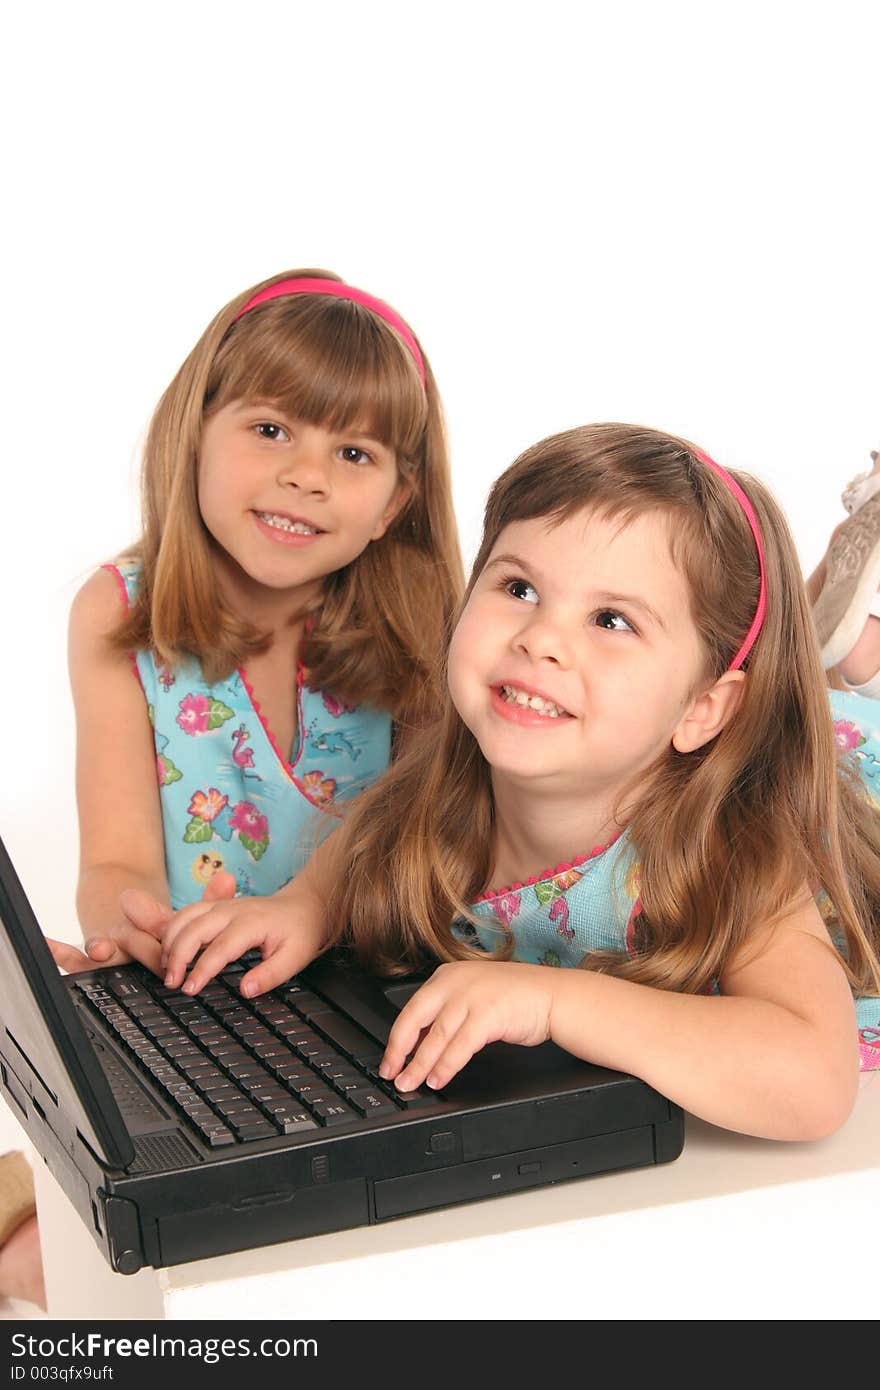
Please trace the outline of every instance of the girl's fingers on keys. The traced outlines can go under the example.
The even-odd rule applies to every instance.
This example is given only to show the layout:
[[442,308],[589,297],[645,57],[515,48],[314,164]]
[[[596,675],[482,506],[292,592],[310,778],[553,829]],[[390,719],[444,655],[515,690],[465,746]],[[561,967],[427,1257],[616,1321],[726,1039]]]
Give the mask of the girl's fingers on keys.
[[473,1017],[467,1017],[429,1067],[422,1054],[423,1048],[418,1049],[411,1065],[398,1077],[397,1084],[401,1090],[413,1089],[424,1082],[430,1089],[443,1089],[485,1044],[487,1040],[485,1028],[480,1026]]
[[229,926],[229,920],[215,912],[192,922],[178,933],[170,949],[166,947],[163,953],[165,977],[165,983],[170,987],[180,987],[190,967],[194,965],[196,956],[219,936],[223,935]]
[[424,1082],[435,1066],[451,1046],[466,1020],[466,1010],[450,1003],[440,1012],[425,1036],[417,1046],[410,1060],[397,1077],[395,1084],[402,1091],[415,1089]]
[[380,1068],[380,1074],[385,1079],[394,1079],[404,1065],[408,1056],[413,1053],[432,1027],[442,1011],[444,1000],[426,985],[419,989],[410,999],[401,1011],[389,1034],[385,1052]]
[[309,957],[305,956],[301,945],[287,938],[276,945],[266,945],[263,961],[244,974],[241,983],[241,993],[248,998],[253,998],[285,983],[311,962]]
[[161,942],[151,935],[133,926],[123,926],[115,929],[115,943],[118,949],[116,954],[121,954],[121,959],[112,961],[113,964],[119,964],[126,960],[136,960],[145,966],[154,974],[161,975]]
[[233,961],[237,960],[245,951],[261,944],[263,938],[262,933],[255,931],[254,924],[241,921],[227,925],[225,930],[213,933],[201,954],[192,966],[181,988],[187,995],[196,993]]
[[[202,900],[178,911],[169,921],[161,936],[163,962],[167,962],[182,949],[189,949],[187,943],[194,924],[201,923],[201,929],[212,931],[214,935],[226,925],[229,919],[225,905]],[[184,964],[192,959],[194,952],[191,948]],[[209,919],[206,927],[205,919]]]

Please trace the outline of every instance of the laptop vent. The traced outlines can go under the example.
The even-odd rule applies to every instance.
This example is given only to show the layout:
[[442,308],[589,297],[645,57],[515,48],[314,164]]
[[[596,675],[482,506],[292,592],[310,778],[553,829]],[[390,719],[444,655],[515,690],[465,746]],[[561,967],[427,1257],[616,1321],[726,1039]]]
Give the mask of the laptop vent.
[[131,1137],[136,1152],[134,1161],[126,1170],[127,1174],[150,1173],[192,1166],[199,1156],[180,1134],[160,1134],[158,1135]]

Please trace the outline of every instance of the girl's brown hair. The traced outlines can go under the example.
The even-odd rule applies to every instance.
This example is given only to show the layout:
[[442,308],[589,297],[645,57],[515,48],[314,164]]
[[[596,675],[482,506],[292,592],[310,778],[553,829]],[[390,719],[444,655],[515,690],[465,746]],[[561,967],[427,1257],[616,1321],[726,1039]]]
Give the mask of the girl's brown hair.
[[113,638],[119,649],[150,648],[170,666],[188,654],[199,657],[208,682],[225,677],[252,653],[265,649],[268,637],[231,612],[222,600],[212,564],[212,542],[198,507],[198,461],[204,419],[235,400],[271,400],[296,418],[337,430],[358,424],[394,451],[409,496],[386,533],[343,569],[328,576],[318,603],[320,617],[304,640],[301,656],[315,687],[389,710],[398,723],[418,725],[436,712],[442,698],[436,656],[447,640],[449,622],[464,584],[452,495],[442,410],[430,366],[422,352],[426,380],[423,388],[412,354],[397,333],[373,312],[352,301],[312,294],[280,297],[235,316],[256,292],[284,278],[340,278],[325,270],[289,270],[246,290],[225,306],[210,324],[160,400],[148,431],[142,467],[143,538],[128,554],[143,563],[138,597]]
[[[853,768],[838,760],[820,655],[793,542],[780,509],[760,482],[736,473],[757,514],[765,552],[768,601],[765,622],[745,663],[744,693],[737,711],[722,732],[703,748],[682,755],[671,745],[656,763],[637,805],[617,809],[641,863],[642,907],[635,949],[629,954],[591,954],[582,964],[640,982],[686,992],[704,991],[718,978],[753,926],[781,919],[804,894],[805,883],[826,888],[845,938],[850,982],[860,991],[880,992],[876,931],[880,901],[880,821]],[[329,904],[332,937],[347,929],[365,964],[386,973],[430,960],[468,959],[482,954],[454,935],[450,926],[486,888],[491,866],[493,811],[490,769],[447,695],[442,717],[349,812],[336,852],[344,867]],[[659,510],[667,516],[672,557],[688,580],[692,612],[705,651],[704,689],[726,671],[754,617],[760,589],[756,545],[742,508],[725,484],[684,440],[643,428],[608,423],[575,429],[543,441],[525,452],[492,487],[468,595],[505,526],[520,519],[546,518],[552,525],[586,508],[622,522]],[[509,934],[498,955],[511,955]]]

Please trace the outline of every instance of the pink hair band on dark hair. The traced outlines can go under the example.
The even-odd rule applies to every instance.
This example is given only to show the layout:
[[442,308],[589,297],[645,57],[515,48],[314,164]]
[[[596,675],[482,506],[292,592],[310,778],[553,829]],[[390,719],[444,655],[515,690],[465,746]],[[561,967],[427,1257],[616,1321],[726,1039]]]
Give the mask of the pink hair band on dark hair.
[[414,359],[423,387],[427,384],[424,363],[413,333],[404,321],[388,304],[364,291],[338,281],[315,277],[305,277],[279,281],[256,293],[238,312],[236,319],[255,307],[276,298],[296,294],[321,294],[344,299],[363,305],[388,323],[402,338]]
[[742,488],[729,473],[704,452],[700,450],[695,450],[696,456],[722,479],[741,506],[745,514],[754,538],[758,556],[760,575],[760,586],[758,602],[754,617],[742,644],[727,669],[733,671],[740,668],[751,650],[761,628],[765,616],[767,603],[765,570],[763,548],[757,519],[753,506]]

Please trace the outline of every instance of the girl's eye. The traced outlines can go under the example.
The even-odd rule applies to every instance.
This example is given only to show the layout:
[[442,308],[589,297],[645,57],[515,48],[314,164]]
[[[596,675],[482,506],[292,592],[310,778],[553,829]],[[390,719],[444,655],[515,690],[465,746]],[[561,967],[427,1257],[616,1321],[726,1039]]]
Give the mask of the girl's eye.
[[533,603],[538,601],[538,593],[529,582],[519,578],[511,578],[505,580],[503,584],[504,589],[513,597],[519,600]]
[[614,610],[600,610],[595,615],[596,624],[607,631],[627,631],[634,632],[635,628],[623,615]]
[[254,428],[259,436],[264,439],[272,441],[285,441],[289,439],[287,432],[283,427],[276,423],[267,421],[256,424]]
[[364,450],[354,446],[342,446],[340,452],[345,461],[351,463],[358,465],[362,465],[371,462],[371,455]]

